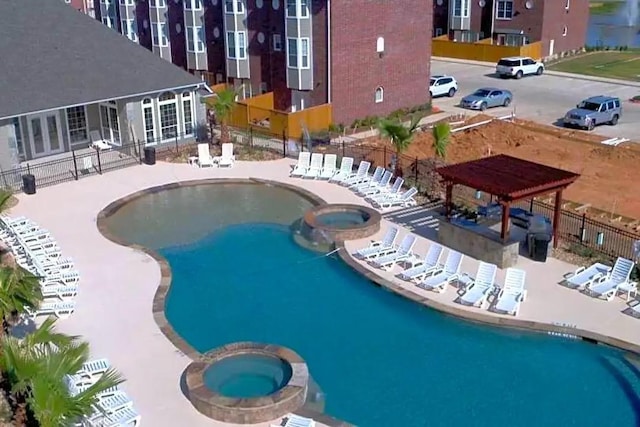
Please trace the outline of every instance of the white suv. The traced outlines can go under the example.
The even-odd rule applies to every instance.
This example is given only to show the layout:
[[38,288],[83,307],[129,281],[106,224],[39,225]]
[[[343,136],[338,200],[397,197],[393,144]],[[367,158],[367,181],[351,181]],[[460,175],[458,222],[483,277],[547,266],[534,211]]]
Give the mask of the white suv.
[[532,75],[530,74],[541,75],[544,71],[544,63],[536,61],[528,57],[509,57],[507,58],[503,58],[498,61],[496,68],[496,72],[501,78],[512,77],[519,79],[526,75]]
[[429,91],[432,98],[445,95],[452,97],[454,96],[458,89],[458,84],[454,77],[450,76],[439,75],[431,76]]

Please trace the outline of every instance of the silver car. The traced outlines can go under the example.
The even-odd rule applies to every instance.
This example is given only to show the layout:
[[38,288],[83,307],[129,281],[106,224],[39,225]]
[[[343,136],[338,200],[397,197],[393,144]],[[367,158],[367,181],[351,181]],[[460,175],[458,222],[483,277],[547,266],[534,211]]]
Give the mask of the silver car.
[[622,115],[622,109],[620,99],[616,97],[603,96],[602,95],[588,98],[584,100],[573,109],[567,112],[563,120],[564,127],[578,127],[593,130],[596,125],[605,124],[616,125]]
[[501,106],[505,107],[509,106],[513,99],[513,94],[507,90],[495,88],[480,88],[470,95],[463,97],[459,106],[465,108],[484,111],[488,108]]

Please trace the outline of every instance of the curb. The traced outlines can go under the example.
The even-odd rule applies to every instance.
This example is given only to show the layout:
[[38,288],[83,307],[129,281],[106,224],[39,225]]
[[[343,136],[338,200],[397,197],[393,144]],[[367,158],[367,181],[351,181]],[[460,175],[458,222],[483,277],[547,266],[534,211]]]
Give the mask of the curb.
[[[558,77],[562,77],[588,81],[607,83],[640,88],[640,82],[629,81],[625,80],[615,79],[577,74],[550,70],[545,70],[544,74]],[[489,68],[494,68],[495,64],[487,62],[454,58],[438,57],[432,57],[432,60],[442,62],[446,62],[471,65],[481,66]]]

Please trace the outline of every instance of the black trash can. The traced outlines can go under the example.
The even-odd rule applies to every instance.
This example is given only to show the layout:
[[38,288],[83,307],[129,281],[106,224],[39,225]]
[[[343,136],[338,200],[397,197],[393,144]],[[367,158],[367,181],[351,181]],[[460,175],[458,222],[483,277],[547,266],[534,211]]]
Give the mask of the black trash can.
[[148,165],[155,165],[156,161],[156,152],[155,147],[145,147],[144,150],[144,163]]
[[23,190],[25,194],[31,195],[36,193],[36,183],[35,176],[32,174],[26,174],[22,176],[23,184]]
[[537,234],[532,234],[532,240],[533,246],[530,250],[530,253],[532,260],[540,262],[546,262],[548,254],[548,250],[551,239],[551,235],[544,233]]

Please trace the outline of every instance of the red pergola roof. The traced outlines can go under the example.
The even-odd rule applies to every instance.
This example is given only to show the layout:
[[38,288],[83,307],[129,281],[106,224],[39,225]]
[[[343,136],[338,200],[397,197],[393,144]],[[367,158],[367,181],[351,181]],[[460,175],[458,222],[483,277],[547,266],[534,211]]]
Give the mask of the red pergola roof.
[[514,200],[554,191],[566,187],[575,181],[580,175],[572,172],[547,166],[506,155],[496,155],[472,161],[441,167],[436,170],[442,177],[446,181],[456,184],[464,185],[493,195],[506,200]]

